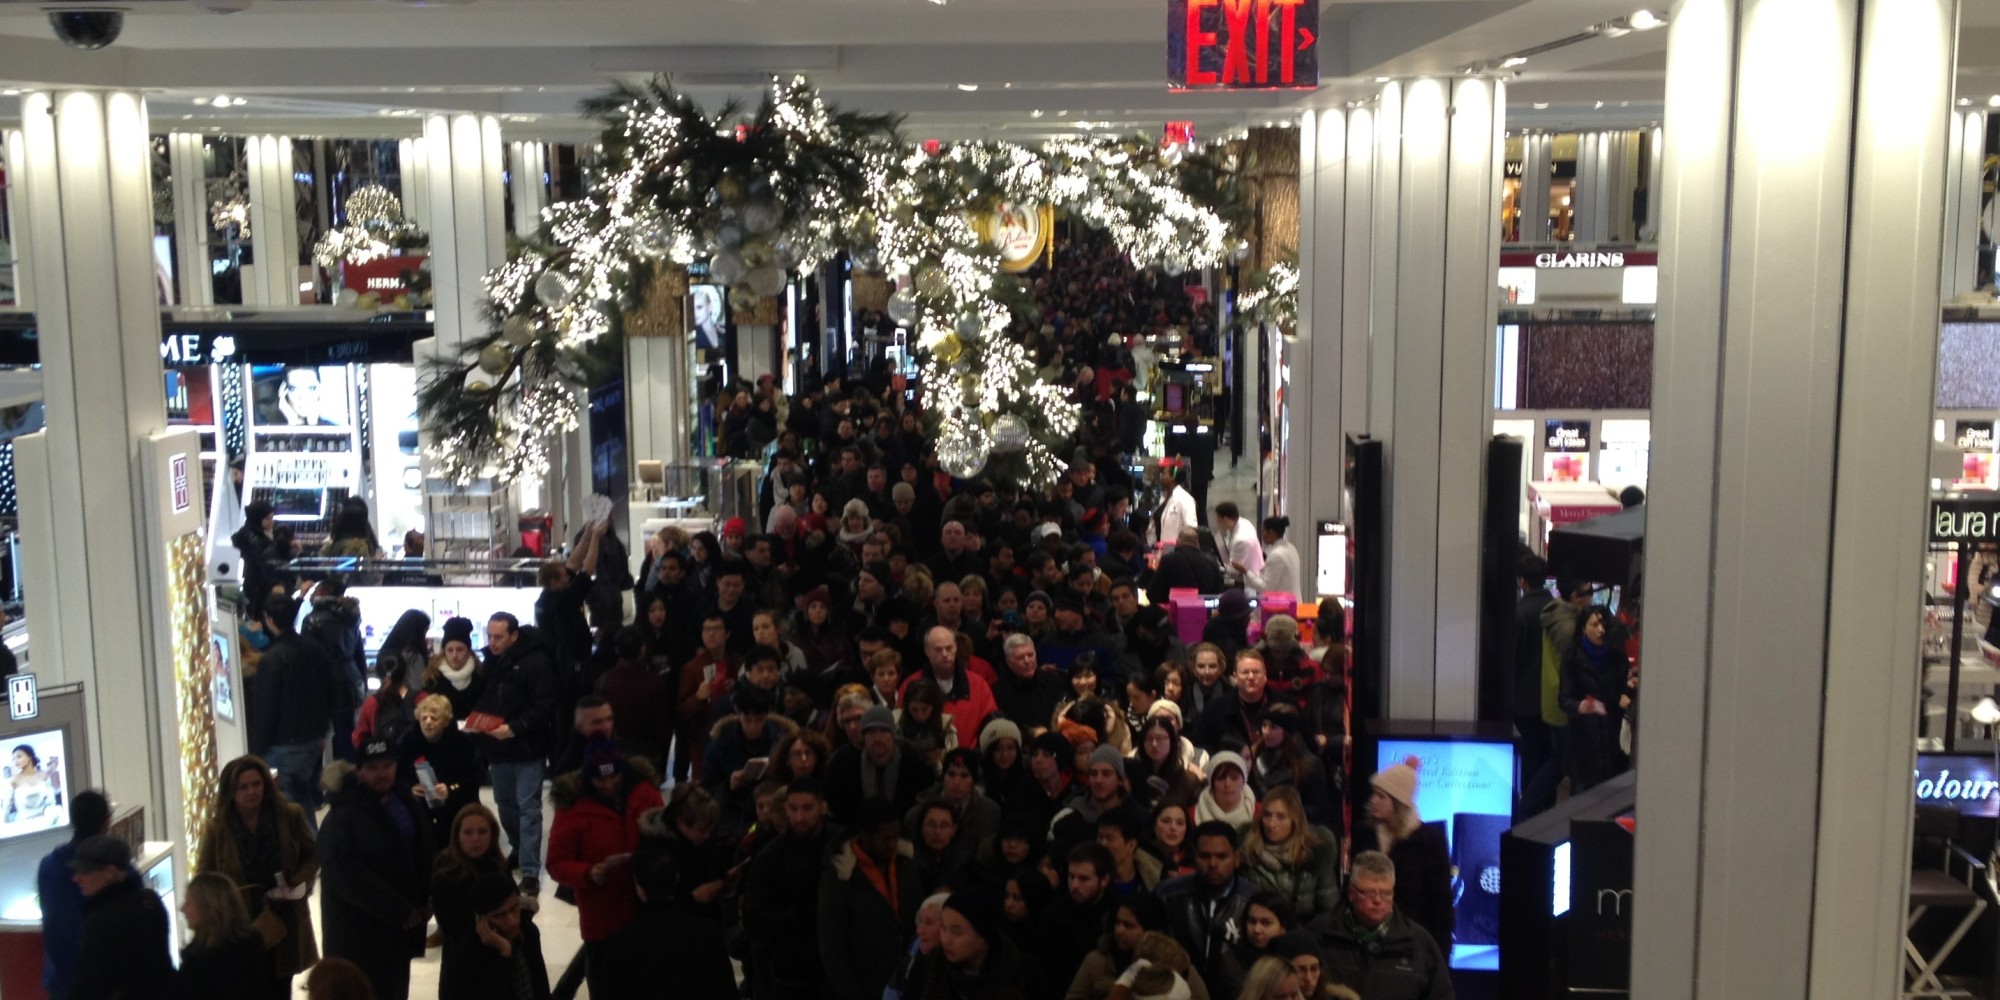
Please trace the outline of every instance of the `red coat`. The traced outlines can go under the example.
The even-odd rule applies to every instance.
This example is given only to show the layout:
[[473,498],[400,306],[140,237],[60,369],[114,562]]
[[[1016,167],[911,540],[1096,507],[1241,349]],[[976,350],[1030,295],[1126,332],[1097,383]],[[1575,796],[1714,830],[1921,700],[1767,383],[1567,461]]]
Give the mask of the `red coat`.
[[[977,749],[980,729],[985,719],[998,710],[990,685],[981,676],[965,668],[956,668],[952,694],[946,696],[944,710],[953,720],[959,747]],[[899,701],[904,703],[909,685],[918,677],[930,675],[930,667],[926,664],[921,670],[906,677],[899,688]]]
[[[600,801],[576,790],[573,802],[558,809],[548,837],[546,870],[557,883],[571,887],[574,891],[583,941],[601,941],[630,922],[636,914],[637,900],[628,865],[615,868],[602,886],[591,880],[590,871],[596,864],[614,855],[631,853],[640,845],[639,821],[643,812],[665,805],[657,787],[646,777],[628,777],[632,785],[626,796],[624,812],[619,815]],[[552,798],[566,798],[560,785],[552,791]],[[567,776],[564,781],[581,780],[580,776]]]

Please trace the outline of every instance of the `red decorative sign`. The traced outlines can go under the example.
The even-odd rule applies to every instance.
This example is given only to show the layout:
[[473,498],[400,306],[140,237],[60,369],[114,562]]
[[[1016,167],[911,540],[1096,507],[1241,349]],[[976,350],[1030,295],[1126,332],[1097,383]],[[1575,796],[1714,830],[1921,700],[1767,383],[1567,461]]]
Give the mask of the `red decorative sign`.
[[1319,4],[1314,0],[1169,0],[1167,70],[1171,91],[1222,89],[1316,89],[1318,82],[1317,52]]
[[345,263],[341,270],[343,287],[359,293],[375,292],[384,302],[408,293],[408,286],[404,279],[404,273],[418,271],[426,255],[417,254],[402,256],[394,255],[373,260],[363,264]]
[[1195,126],[1192,120],[1173,120],[1165,123],[1164,134],[1165,143],[1171,145],[1192,145],[1195,140]]

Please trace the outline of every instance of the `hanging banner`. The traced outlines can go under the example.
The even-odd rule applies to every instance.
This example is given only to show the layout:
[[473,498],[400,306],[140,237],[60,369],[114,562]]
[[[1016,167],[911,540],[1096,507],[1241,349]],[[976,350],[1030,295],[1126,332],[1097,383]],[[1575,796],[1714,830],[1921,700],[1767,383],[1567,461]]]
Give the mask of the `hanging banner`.
[[1167,62],[1168,83],[1172,91],[1219,90],[1316,89],[1319,80],[1317,58],[1319,3],[1302,0],[1169,0]]

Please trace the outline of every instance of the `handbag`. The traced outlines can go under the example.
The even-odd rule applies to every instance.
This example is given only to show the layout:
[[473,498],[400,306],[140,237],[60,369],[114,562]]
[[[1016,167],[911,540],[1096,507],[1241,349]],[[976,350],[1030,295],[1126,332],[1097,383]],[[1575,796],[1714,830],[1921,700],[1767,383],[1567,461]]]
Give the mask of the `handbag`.
[[274,905],[266,905],[252,922],[252,926],[259,934],[266,950],[272,950],[288,936],[289,928],[283,919],[276,914]]

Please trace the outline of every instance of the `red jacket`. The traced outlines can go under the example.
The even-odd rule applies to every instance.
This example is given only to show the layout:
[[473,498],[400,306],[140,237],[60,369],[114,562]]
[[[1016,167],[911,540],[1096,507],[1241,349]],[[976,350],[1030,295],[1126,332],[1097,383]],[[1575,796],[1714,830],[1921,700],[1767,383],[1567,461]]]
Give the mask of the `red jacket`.
[[[580,786],[563,787],[569,782],[582,780],[579,774],[561,778],[550,794],[560,804],[548,837],[546,870],[557,883],[571,887],[575,893],[583,941],[601,941],[633,920],[637,903],[629,865],[614,867],[602,886],[592,880],[589,873],[596,864],[614,855],[632,853],[640,843],[639,820],[644,811],[665,805],[651,778],[627,775],[630,782],[622,816],[589,795],[582,794]],[[564,806],[561,801],[573,796],[573,801]]]
[[[976,749],[982,724],[987,717],[998,710],[990,685],[976,673],[962,667],[956,668],[952,692],[945,697],[944,710],[951,717],[956,731],[959,747]],[[918,676],[928,676],[931,669],[927,663],[917,672],[904,679],[899,689],[899,702],[906,694],[909,686]]]

